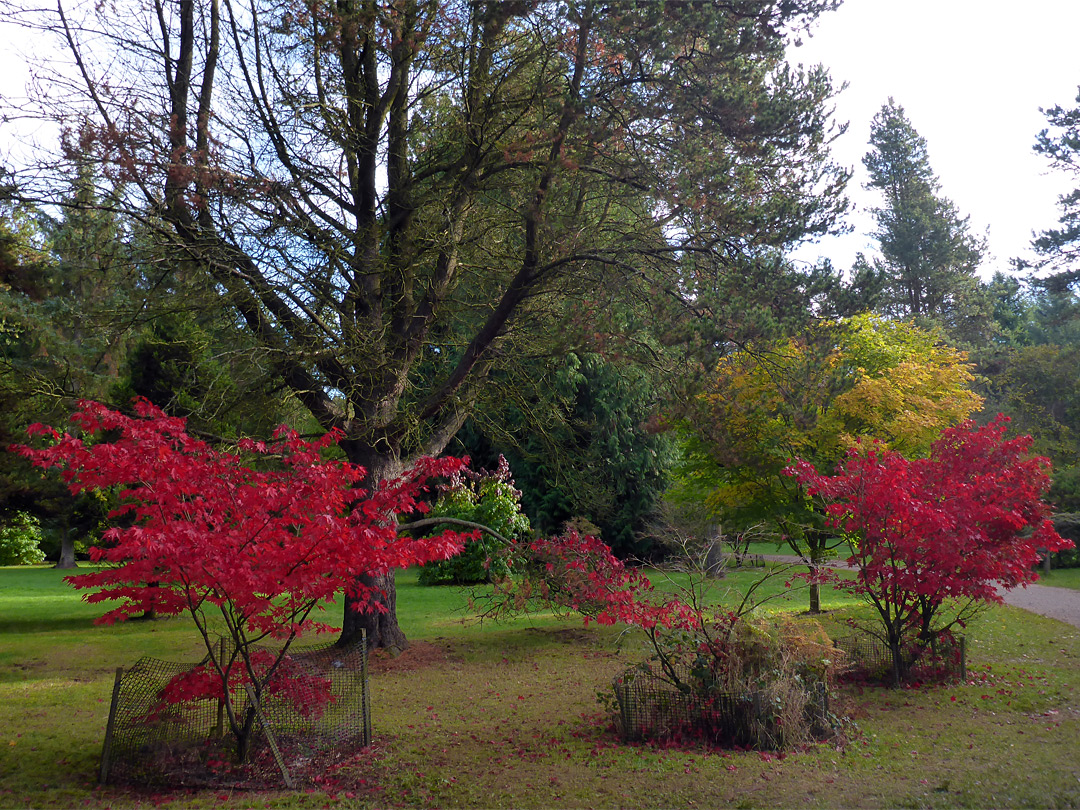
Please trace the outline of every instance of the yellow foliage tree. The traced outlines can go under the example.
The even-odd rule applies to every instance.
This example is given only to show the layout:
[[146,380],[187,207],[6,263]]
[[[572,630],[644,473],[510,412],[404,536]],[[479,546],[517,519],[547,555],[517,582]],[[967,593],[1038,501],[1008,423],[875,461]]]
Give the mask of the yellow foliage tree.
[[[965,353],[943,344],[937,335],[911,324],[868,314],[818,326],[791,339],[747,346],[722,358],[709,388],[682,423],[684,458],[673,495],[705,502],[725,526],[740,528],[766,523],[772,525],[780,536],[815,566],[830,549],[822,520],[783,471],[796,456],[811,461],[819,469],[832,469],[858,441],[876,441],[909,457],[925,455],[941,430],[962,421],[981,407],[982,399],[969,388],[974,379]],[[810,609],[819,609],[815,588]]]
[[[846,361],[844,389],[832,403],[823,403],[823,412],[833,411],[841,426],[837,444],[845,450],[854,445],[857,439],[874,439],[909,457],[925,456],[942,429],[963,421],[982,406],[982,398],[967,387],[974,381],[966,353],[943,344],[936,335],[907,322],[892,321],[873,315],[861,315],[844,322],[833,355]],[[841,459],[821,458],[836,464]]]

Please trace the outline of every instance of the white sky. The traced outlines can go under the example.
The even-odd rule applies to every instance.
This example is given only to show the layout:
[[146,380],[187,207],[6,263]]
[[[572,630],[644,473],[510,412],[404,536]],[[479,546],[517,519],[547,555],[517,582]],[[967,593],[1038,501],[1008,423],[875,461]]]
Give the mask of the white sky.
[[1056,196],[1078,184],[1062,174],[1048,175],[1048,163],[1031,151],[1036,135],[1047,123],[1038,108],[1073,104],[1080,78],[1080,0],[1030,0],[1022,4],[1000,0],[847,0],[838,11],[822,16],[809,40],[789,54],[790,61],[828,66],[836,84],[847,80],[849,86],[836,101],[836,120],[851,122],[847,133],[833,145],[838,162],[856,170],[848,192],[857,209],[849,218],[855,233],[801,248],[796,257],[811,260],[825,255],[839,268],[849,268],[857,251],[874,252],[873,219],[865,209],[878,204],[876,195],[862,188],[868,178],[860,160],[868,148],[870,121],[890,95],[903,107],[916,130],[927,140],[931,165],[942,183],[941,193],[953,200],[975,234],[989,233],[989,257],[980,271],[985,278],[995,270],[1007,270],[1010,257],[1027,254],[1032,232],[1057,224]]
[[[849,131],[833,145],[837,161],[856,170],[848,191],[856,210],[848,217],[854,233],[800,248],[795,257],[811,261],[826,255],[839,268],[849,268],[857,251],[874,251],[873,221],[866,209],[876,204],[876,196],[862,187],[867,177],[860,161],[867,148],[870,120],[890,95],[903,106],[916,129],[927,139],[932,167],[941,180],[943,194],[953,200],[976,234],[989,233],[990,256],[981,272],[987,277],[995,270],[1007,270],[1009,258],[1027,253],[1032,231],[1052,226],[1057,220],[1056,196],[1077,184],[1063,175],[1048,175],[1047,164],[1030,150],[1037,132],[1046,125],[1038,107],[1073,104],[1080,81],[1080,0],[1030,0],[1023,4],[1001,0],[847,0],[838,11],[824,15],[802,47],[791,50],[790,61],[829,66],[835,82],[850,84],[836,101],[836,120],[849,122]],[[3,122],[4,94],[12,100],[21,93],[28,75],[18,50],[47,47],[45,43],[27,42],[23,31],[0,25],[0,159],[19,150],[13,141],[17,125]]]

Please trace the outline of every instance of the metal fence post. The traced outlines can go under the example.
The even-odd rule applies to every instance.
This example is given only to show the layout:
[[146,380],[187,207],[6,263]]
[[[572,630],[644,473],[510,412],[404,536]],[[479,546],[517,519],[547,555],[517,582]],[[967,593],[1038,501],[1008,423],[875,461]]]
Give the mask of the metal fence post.
[[366,641],[366,629],[361,630],[361,687],[362,721],[363,725],[362,734],[362,739],[364,747],[371,745],[372,740],[371,717],[368,675],[368,649]]

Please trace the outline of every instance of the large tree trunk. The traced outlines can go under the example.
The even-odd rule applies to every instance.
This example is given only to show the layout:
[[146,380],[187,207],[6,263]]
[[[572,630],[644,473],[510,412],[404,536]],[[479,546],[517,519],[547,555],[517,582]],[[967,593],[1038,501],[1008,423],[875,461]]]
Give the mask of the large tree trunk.
[[809,614],[821,614],[820,585],[817,581],[819,566],[815,565],[810,565],[810,572],[813,579],[810,584],[810,595]]
[[362,632],[366,631],[368,649],[379,647],[403,650],[408,646],[407,638],[399,626],[396,611],[396,590],[393,571],[384,576],[363,577],[361,581],[365,586],[377,588],[380,592],[373,601],[380,605],[384,610],[373,607],[370,600],[362,599],[358,600],[347,595],[344,600],[344,614],[341,634],[336,646],[344,647],[360,643]]
[[66,519],[61,535],[61,549],[60,556],[55,568],[60,569],[72,569],[77,568],[74,539],[69,525]]
[[[396,611],[396,595],[395,572],[391,571],[382,575],[361,576],[359,584],[365,589],[374,589],[372,597],[345,595],[341,634],[335,646],[346,647],[359,644],[365,630],[368,648],[394,648],[402,650],[408,647],[407,638],[399,626]],[[339,443],[351,463],[362,465],[368,471],[362,486],[370,492],[382,482],[400,475],[403,467],[395,454],[382,454],[363,442],[346,440]]]
[[828,548],[824,533],[812,530],[807,532],[808,557],[809,569],[811,577],[809,593],[810,601],[809,614],[821,614],[821,607],[820,584],[818,580],[820,570],[827,557]]

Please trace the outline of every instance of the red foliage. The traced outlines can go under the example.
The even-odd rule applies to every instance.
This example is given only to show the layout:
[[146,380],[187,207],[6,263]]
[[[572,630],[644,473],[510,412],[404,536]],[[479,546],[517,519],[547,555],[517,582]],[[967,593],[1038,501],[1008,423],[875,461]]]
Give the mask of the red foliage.
[[[251,653],[250,667],[240,659],[229,669],[228,688],[232,701],[243,700],[244,686],[261,687],[264,696],[275,696],[286,701],[301,717],[317,720],[334,700],[331,679],[307,671],[288,656],[279,661],[278,656],[268,650],[256,650]],[[213,700],[222,698],[222,679],[212,664],[203,664],[175,675],[158,694],[158,701],[146,719],[152,723],[168,706],[201,700]]]
[[809,493],[826,499],[833,526],[856,538],[849,564],[859,569],[859,588],[893,599],[966,597],[1001,603],[996,584],[1009,588],[1034,582],[1039,548],[1054,552],[1074,545],[1054,532],[1048,506],[1041,500],[1049,486],[1049,461],[1042,457],[1029,457],[1031,437],[1005,438],[1008,418],[1000,417],[981,428],[970,422],[944,432],[926,459],[909,460],[896,453],[852,452],[836,476],[821,475],[808,463],[799,461],[792,472]]
[[[29,432],[59,439],[44,450],[21,446],[12,448],[42,467],[59,467],[72,492],[119,487],[120,506],[109,516],[127,524],[106,532],[107,547],[91,549],[93,560],[118,564],[100,571],[66,578],[77,588],[97,588],[87,601],[121,600],[122,604],[98,619],[105,624],[150,610],[166,615],[217,609],[238,621],[246,632],[286,639],[308,629],[329,629],[308,619],[306,607],[346,589],[363,598],[356,576],[445,558],[461,550],[461,535],[452,532],[426,539],[398,538],[394,516],[428,508],[420,499],[428,478],[453,474],[463,466],[462,460],[422,458],[410,472],[370,493],[355,486],[364,477],[364,468],[344,462],[321,460],[320,451],[341,438],[333,431],[312,444],[285,427],[279,428],[272,444],[242,440],[241,450],[273,459],[272,469],[254,470],[243,465],[239,454],[217,451],[186,433],[184,419],[168,417],[149,402],[136,401],[136,419],[87,401],[71,419],[85,438],[35,424]],[[119,434],[117,439],[92,443],[93,439]]]
[[[43,450],[20,445],[11,449],[44,468],[59,468],[72,492],[116,488],[120,506],[109,515],[119,524],[105,533],[106,547],[92,549],[92,560],[115,565],[66,579],[77,588],[95,590],[85,597],[89,602],[120,601],[97,621],[109,623],[149,611],[164,615],[190,614],[207,644],[217,695],[245,679],[252,679],[257,693],[272,686],[259,672],[274,673],[274,663],[256,666],[250,646],[268,637],[289,642],[302,632],[332,629],[312,618],[320,603],[344,590],[379,609],[357,578],[458,554],[467,535],[451,532],[424,539],[397,536],[397,515],[427,511],[423,499],[428,479],[452,475],[465,465],[459,459],[422,459],[402,477],[382,484],[372,493],[358,487],[365,469],[347,462],[322,460],[320,452],[341,438],[333,431],[316,442],[307,442],[286,427],[278,428],[272,442],[241,441],[240,451],[262,459],[258,471],[244,465],[240,454],[216,450],[187,434],[184,419],[169,417],[144,399],[135,401],[136,417],[129,417],[93,402],[83,402],[72,418],[78,435],[34,424],[28,432],[56,440]],[[178,681],[168,694],[173,701],[207,696],[207,684],[195,676]],[[226,660],[218,661],[208,622],[221,619],[235,643]]]
[[[656,591],[641,569],[628,568],[600,539],[571,530],[559,537],[538,539],[516,549],[512,567],[518,575],[519,589],[497,582],[495,616],[503,609],[526,609],[529,598],[537,597],[550,606],[574,611],[601,624],[623,623],[640,628],[654,651],[653,659],[616,680],[614,700],[620,704],[618,724],[625,736],[645,739],[654,735],[678,744],[691,739],[711,745],[734,744],[773,747],[826,733],[827,719],[820,711],[819,685],[827,687],[831,658],[836,658],[831,643],[819,644],[802,629],[797,640],[740,621],[740,611],[748,609],[746,601],[733,611],[708,601],[702,572],[689,574],[690,583],[675,596]],[[803,703],[785,717],[767,710],[749,721],[753,701],[776,681],[792,686],[786,700]],[[622,726],[628,713],[641,721],[641,728]],[[646,678],[641,688],[626,686],[640,677]],[[635,707],[625,711],[624,700],[633,700]],[[649,694],[656,688],[664,697]]]
[[601,624],[623,623],[649,630],[656,627],[694,629],[701,623],[698,614],[679,600],[668,598],[658,602],[653,598],[653,586],[640,570],[628,567],[614,556],[608,546],[595,537],[571,530],[564,535],[552,538],[539,538],[528,545],[527,555],[532,565],[542,568],[535,594],[548,601],[583,614],[587,625],[591,617]]
[[[847,563],[858,570],[853,589],[874,604],[886,626],[887,641],[895,651],[913,640],[922,645],[964,618],[935,623],[937,610],[950,598],[973,603],[1002,602],[997,587],[1010,588],[1035,581],[1040,548],[1050,553],[1074,545],[1057,534],[1049,520],[1050,509],[1042,500],[1049,486],[1049,460],[1030,456],[1031,437],[1006,438],[1008,418],[1002,416],[982,427],[970,422],[944,431],[926,459],[908,460],[899,454],[875,449],[853,451],[835,476],[821,474],[803,460],[788,470],[810,494],[825,499],[832,525],[851,537],[852,556]],[[897,678],[907,666],[897,666]]]

